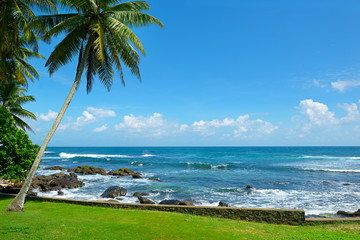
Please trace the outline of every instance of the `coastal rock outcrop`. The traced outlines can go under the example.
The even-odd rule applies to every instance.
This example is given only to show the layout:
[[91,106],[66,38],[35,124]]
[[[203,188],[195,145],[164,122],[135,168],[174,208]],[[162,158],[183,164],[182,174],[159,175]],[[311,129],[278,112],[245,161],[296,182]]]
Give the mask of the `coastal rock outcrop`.
[[104,169],[100,168],[92,167],[93,166],[82,165],[84,166],[79,166],[76,168],[72,169],[68,169],[68,172],[73,172],[85,175],[94,175],[96,174],[107,175],[106,171]]
[[255,188],[253,186],[249,185],[248,186],[247,184],[246,189],[250,189]]
[[46,170],[59,170],[64,171],[68,169],[60,166],[52,166],[54,167],[48,167],[43,169]]
[[[128,176],[132,176],[135,178],[141,178],[140,173],[136,172],[133,171],[127,168],[119,168],[121,169],[111,171],[107,174],[119,177]],[[137,176],[134,177],[134,175],[135,175]]]
[[70,173],[70,175],[68,175],[64,173],[57,173],[47,176],[43,175],[39,176],[36,176],[33,180],[31,186],[33,188],[39,188],[39,190],[43,192],[46,191],[58,191],[62,189],[63,188],[67,188],[71,189],[81,187],[85,185],[82,181],[79,181],[75,173]]
[[141,204],[154,204],[156,203],[148,199],[141,196],[138,196],[138,200],[139,200]]
[[108,188],[101,194],[101,197],[106,198],[114,198],[120,196],[126,196],[127,190],[124,188],[117,186],[113,186]]
[[337,212],[337,214],[344,215],[348,217],[360,217],[360,209],[358,209],[358,210],[352,213],[350,212],[343,211],[341,210]]
[[144,193],[136,192],[132,195],[136,197],[149,196],[149,193]]
[[192,202],[183,200],[164,200],[162,201],[158,204],[169,205],[181,205],[194,206],[194,204]]
[[228,204],[224,202],[222,202],[220,201],[218,205],[220,207],[230,207],[229,204]]
[[149,178],[149,180],[161,182],[160,178],[156,178],[153,177]]
[[140,174],[136,173],[137,174],[133,174],[132,177],[138,179],[142,178],[142,176]]

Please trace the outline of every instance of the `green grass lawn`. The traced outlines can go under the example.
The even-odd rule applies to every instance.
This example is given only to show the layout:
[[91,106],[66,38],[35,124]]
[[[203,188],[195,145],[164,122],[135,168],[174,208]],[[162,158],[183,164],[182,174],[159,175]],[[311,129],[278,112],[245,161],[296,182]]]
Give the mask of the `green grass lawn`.
[[179,239],[291,239],[360,239],[360,223],[350,223],[304,226],[290,226],[255,223],[207,217],[203,217],[183,214],[151,211],[127,210],[74,205],[63,203],[55,203],[32,201],[26,201],[24,213],[3,213],[11,199],[0,196],[0,239],[126,239],[164,239],[168,240]]

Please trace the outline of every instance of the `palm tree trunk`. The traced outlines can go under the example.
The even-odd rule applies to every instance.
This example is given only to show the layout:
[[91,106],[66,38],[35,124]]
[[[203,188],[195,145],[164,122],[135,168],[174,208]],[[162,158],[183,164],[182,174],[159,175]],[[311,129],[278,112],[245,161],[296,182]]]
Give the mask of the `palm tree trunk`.
[[61,121],[66,110],[71,101],[79,83],[82,74],[85,67],[85,59],[87,58],[90,48],[91,43],[87,46],[85,52],[79,67],[76,75],[75,80],[70,91],[52,127],[46,137],[34,161],[27,177],[20,191],[15,198],[9,205],[6,210],[6,212],[21,212],[24,210],[24,206],[25,198],[29,189],[31,185],[32,180],[40,163],[41,159],[48,144],[56,130]]

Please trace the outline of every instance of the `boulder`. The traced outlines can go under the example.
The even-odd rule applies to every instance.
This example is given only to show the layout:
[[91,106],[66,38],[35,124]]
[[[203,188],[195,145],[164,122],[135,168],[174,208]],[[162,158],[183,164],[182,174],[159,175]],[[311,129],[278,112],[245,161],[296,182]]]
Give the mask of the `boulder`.
[[248,186],[247,184],[246,189],[250,189],[255,188],[253,186],[249,185]]
[[138,200],[139,200],[141,204],[154,204],[156,203],[146,198],[139,196],[138,195]]
[[70,175],[64,174],[66,173],[60,172],[62,173],[51,174],[53,175],[45,176],[43,175],[34,177],[34,178],[31,185],[32,188],[39,188],[39,190],[43,192],[46,191],[58,191],[63,188],[67,188],[71,189],[80,187],[85,186],[83,182],[78,180],[76,175],[74,173],[70,173]]
[[194,205],[193,203],[189,201],[182,200],[180,201],[179,201],[178,205],[195,206]]
[[156,181],[160,182],[161,181],[160,178],[156,178],[153,177],[149,178],[149,180]]
[[143,177],[139,175],[141,174],[133,174],[132,177],[138,179]]
[[60,190],[57,192],[57,195],[62,196],[64,195],[64,192]]
[[132,195],[136,197],[148,196],[151,194],[147,193],[144,193],[136,192]]
[[162,201],[158,204],[169,205],[179,205],[180,201],[181,200],[164,200]]
[[228,204],[224,202],[219,202],[218,206],[221,207],[230,207],[229,204]]
[[139,176],[142,174],[133,171],[127,168],[119,168],[121,169],[111,171],[107,174],[120,177],[124,176],[128,176],[139,175]]
[[358,210],[352,213],[350,212],[343,211],[341,210],[337,212],[337,214],[344,215],[348,217],[360,217],[360,209],[358,209]]
[[54,166],[52,167],[44,168],[44,170],[59,170],[64,171],[68,169],[60,166]]
[[323,184],[329,184],[331,183],[327,181],[323,181]]
[[125,196],[127,192],[128,191],[124,188],[116,186],[111,186],[113,187],[110,187],[104,191],[101,195],[101,197],[106,198],[114,198],[120,196]]
[[85,175],[94,175],[96,174],[107,175],[106,171],[104,169],[100,168],[93,167],[85,165],[81,166],[77,166],[79,167],[72,169],[68,169],[68,172],[73,172]]
[[346,186],[350,186],[351,184],[349,183],[345,183],[342,185]]

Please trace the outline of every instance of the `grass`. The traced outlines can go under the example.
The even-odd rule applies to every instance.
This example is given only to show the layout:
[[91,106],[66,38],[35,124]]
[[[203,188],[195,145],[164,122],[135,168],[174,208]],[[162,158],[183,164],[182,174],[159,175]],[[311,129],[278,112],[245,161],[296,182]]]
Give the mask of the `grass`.
[[133,239],[162,239],[166,240],[185,239],[232,239],[327,239],[360,239],[360,223],[339,223],[322,225],[320,224],[304,226],[291,226],[254,223],[207,217],[203,217],[183,214],[151,211],[128,210],[72,205],[64,203],[53,203],[27,200],[24,213],[3,213],[12,199],[0,196],[0,239],[123,239]]

